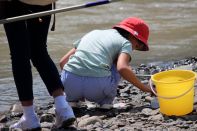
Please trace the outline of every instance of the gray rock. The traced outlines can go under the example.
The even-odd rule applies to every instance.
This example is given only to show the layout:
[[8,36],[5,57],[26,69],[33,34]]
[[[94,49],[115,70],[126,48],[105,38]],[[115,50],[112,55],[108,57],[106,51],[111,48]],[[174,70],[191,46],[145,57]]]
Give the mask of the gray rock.
[[11,108],[11,110],[10,110],[13,115],[18,113],[22,113],[23,111],[22,107],[20,103],[18,103],[14,104]]
[[51,114],[43,114],[40,118],[40,122],[54,122],[54,116]]
[[193,121],[197,121],[197,115],[187,115],[182,117],[186,120]]
[[162,121],[164,119],[162,115],[160,114],[156,115],[154,115],[149,117],[149,120],[156,121]]
[[79,121],[78,125],[79,127],[83,127],[91,124],[95,124],[97,122],[102,123],[102,120],[97,116],[94,116],[86,118],[81,121]]
[[158,110],[153,110],[149,108],[145,108],[142,110],[142,114],[144,114],[146,116],[156,115],[158,112]]
[[8,121],[8,119],[6,115],[2,115],[0,118],[0,123],[4,123]]

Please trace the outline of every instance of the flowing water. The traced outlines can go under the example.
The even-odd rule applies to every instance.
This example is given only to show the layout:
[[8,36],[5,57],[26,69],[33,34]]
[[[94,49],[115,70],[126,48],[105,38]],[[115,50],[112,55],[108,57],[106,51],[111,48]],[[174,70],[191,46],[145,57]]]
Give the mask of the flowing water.
[[[72,43],[89,31],[96,29],[105,29],[109,28],[124,18],[131,16],[138,16],[145,20],[150,26],[150,37],[149,41],[150,47],[150,52],[140,52],[134,51],[131,65],[136,66],[142,63],[147,63],[161,61],[170,61],[185,58],[191,56],[196,56],[197,48],[197,0],[167,0],[163,1],[149,0],[125,0],[123,1],[100,6],[66,12],[57,14],[56,28],[55,32],[50,32],[48,39],[48,49],[51,56],[59,70],[58,62],[63,55],[72,47]],[[18,99],[12,75],[10,58],[8,45],[2,24],[0,26],[0,112],[9,109],[11,105],[15,103]],[[52,100],[45,87],[36,70],[32,67],[34,78],[34,93],[36,105],[44,105]],[[59,0],[57,3],[57,8],[61,8],[74,5],[83,4],[92,0],[83,0],[71,1]]]

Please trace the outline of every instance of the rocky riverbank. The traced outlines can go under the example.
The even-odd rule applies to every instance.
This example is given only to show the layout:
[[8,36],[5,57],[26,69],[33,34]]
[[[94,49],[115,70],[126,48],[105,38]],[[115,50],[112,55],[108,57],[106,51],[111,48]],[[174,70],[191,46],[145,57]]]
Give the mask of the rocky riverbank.
[[[197,131],[197,96],[194,97],[194,107],[193,111],[189,114],[182,116],[167,116],[161,113],[160,114],[158,103],[154,103],[156,98],[147,93],[142,92],[131,84],[124,80],[119,83],[118,91],[118,95],[114,101],[114,108],[109,110],[105,110],[97,108],[93,103],[83,103],[79,108],[75,108],[74,111],[77,119],[73,126],[66,129],[52,129],[55,131],[62,131],[66,130],[75,131],[134,131],[132,130],[141,131],[156,131],[186,131],[184,130],[193,131]],[[163,63],[161,62],[146,64],[148,65],[143,64],[138,67],[132,69],[145,84],[149,82],[150,75],[161,71],[168,70],[176,68],[183,69],[190,69],[197,72],[197,57],[193,57],[185,59],[171,62],[167,62]],[[46,107],[36,107],[36,110],[41,122],[42,130],[45,131],[50,131],[55,119],[53,103],[49,103]],[[1,131],[7,131],[10,124],[14,123],[21,117],[22,113],[21,109],[19,104],[14,104],[11,110],[0,115],[0,127]],[[197,91],[194,92],[197,94]],[[194,86],[197,87],[197,85]]]

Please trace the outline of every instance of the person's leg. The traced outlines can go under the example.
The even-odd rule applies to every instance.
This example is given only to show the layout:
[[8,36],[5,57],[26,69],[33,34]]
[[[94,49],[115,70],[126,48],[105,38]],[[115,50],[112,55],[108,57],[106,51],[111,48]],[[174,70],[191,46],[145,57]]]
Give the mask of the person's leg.
[[87,77],[85,81],[85,88],[83,93],[84,93],[85,98],[89,100],[97,103],[102,106],[102,105],[107,104],[112,104],[113,101],[117,93],[117,89],[118,83],[120,79],[120,76],[117,71],[114,65],[112,68],[112,72],[111,76],[101,78],[97,77]]
[[111,69],[111,76],[108,77],[109,80],[110,78],[110,86],[105,88],[104,91],[104,95],[105,93],[106,97],[101,103],[101,105],[108,104],[112,104],[113,101],[117,94],[117,90],[118,84],[121,78],[121,77],[117,70],[116,65],[113,65]]
[[113,65],[111,69],[111,77],[110,75],[107,79],[107,82],[109,79],[110,86],[106,87],[105,87],[104,91],[105,97],[100,103],[100,108],[105,109],[109,109],[113,108],[113,101],[117,94],[117,90],[118,84],[120,80],[121,76],[120,78],[120,75],[117,70],[115,65]]
[[[31,59],[34,66],[36,68],[40,75],[48,90],[51,96],[53,93],[54,92],[60,88],[63,89],[63,86],[60,79],[59,73],[54,63],[48,53],[47,48],[47,41],[48,31],[50,23],[51,16],[43,16],[45,17],[36,18],[28,20],[27,21],[27,27],[30,39]],[[52,9],[51,8],[51,5],[47,5],[49,6],[29,6],[33,13]],[[63,90],[61,94],[58,95],[63,95]],[[39,21],[39,19],[42,19],[42,21]]]
[[[57,121],[58,127],[61,126],[67,126],[71,124],[74,120],[75,116],[72,110],[68,104],[65,98],[63,90],[63,85],[60,79],[60,77],[57,69],[54,63],[50,57],[47,50],[47,39],[48,31],[50,23],[51,16],[44,16],[44,17],[27,20],[27,24],[28,34],[30,36],[31,54],[31,59],[33,64],[39,73],[49,92],[54,98],[55,102],[55,106],[57,114],[59,114],[56,116],[62,119]],[[52,6],[48,5],[49,6],[29,6],[30,9],[34,12],[38,12],[46,10],[50,10]],[[43,19],[40,22],[39,19]]]
[[6,17],[6,7],[8,3],[8,1],[0,1],[0,19],[5,19]]
[[[25,129],[40,128],[40,124],[34,109],[33,102],[32,78],[32,77],[30,61],[30,51],[28,38],[25,21],[20,21],[16,22],[7,24],[4,25],[5,30],[8,40],[10,51],[11,58],[12,62],[12,66],[13,74],[19,98],[23,107],[23,116],[20,120],[20,121],[11,126],[11,128],[20,128]],[[25,13],[26,13],[24,7],[20,4],[17,2],[9,2],[9,6],[6,11],[6,17],[11,17],[21,15]]]
[[[100,105],[106,104],[110,104],[112,103],[115,96],[113,92],[115,92],[115,88],[112,87],[111,83],[111,79],[108,77],[86,77],[84,80],[84,88],[83,92],[85,99],[86,99],[91,102],[95,102]],[[106,90],[108,91],[106,94]]]
[[[20,21],[16,22],[10,23],[4,25],[5,30],[7,37],[9,45],[12,64],[13,75],[18,93],[19,99],[22,103],[24,106],[32,105],[33,96],[32,83],[32,75],[30,61],[30,50],[27,32],[26,25],[25,21]],[[23,7],[22,7],[19,6],[21,5],[16,2],[8,2],[10,3],[6,11],[7,15],[7,17],[11,17],[20,15],[25,13]],[[32,101],[30,102],[24,102],[22,101]],[[19,8],[20,7],[20,9],[16,9]]]
[[77,102],[83,99],[82,91],[83,89],[83,79],[82,79],[83,77],[76,75],[67,71],[63,70],[61,74],[61,80],[64,86],[64,90],[66,94],[66,98],[68,102]]

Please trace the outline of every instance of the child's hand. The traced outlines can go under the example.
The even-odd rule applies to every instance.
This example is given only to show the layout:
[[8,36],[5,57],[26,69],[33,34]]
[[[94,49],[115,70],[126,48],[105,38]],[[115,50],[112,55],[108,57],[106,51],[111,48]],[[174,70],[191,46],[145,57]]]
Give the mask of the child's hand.
[[[155,96],[155,95],[152,91],[150,86],[148,85],[144,87],[146,88],[142,91],[147,92],[148,92],[152,95],[150,96]],[[156,88],[153,88],[154,92],[156,92],[155,89]]]
[[148,92],[152,93],[151,89],[149,85],[146,86],[145,85],[143,90],[144,92]]

